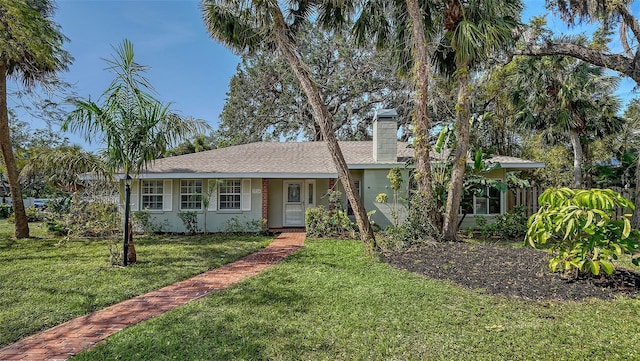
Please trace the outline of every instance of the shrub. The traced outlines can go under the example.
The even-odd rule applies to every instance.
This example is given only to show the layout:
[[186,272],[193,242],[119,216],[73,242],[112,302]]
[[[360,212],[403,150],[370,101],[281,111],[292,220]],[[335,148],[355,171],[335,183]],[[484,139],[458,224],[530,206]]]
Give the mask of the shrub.
[[[486,216],[482,215],[477,215],[474,217],[476,225],[476,228],[479,232],[483,240],[487,240],[487,239],[495,234],[497,230],[496,224],[489,224]],[[526,220],[525,223],[526,226]]]
[[517,206],[511,210],[495,217],[495,221],[491,224],[489,224],[486,217],[478,215],[475,218],[477,229],[485,240],[493,236],[505,240],[521,240],[525,237],[527,230],[527,224],[526,207],[522,206]]
[[[568,272],[572,270],[599,275],[601,270],[608,274],[615,272],[612,262],[623,253],[634,254],[639,245],[640,232],[631,228],[630,215],[625,213],[619,220],[615,216],[615,208],[634,209],[633,203],[613,190],[604,189],[577,190],[566,188],[549,188],[539,196],[540,210],[529,218],[526,240],[532,247],[548,247],[553,256],[549,263],[551,270]],[[632,262],[638,266],[639,258],[634,258]]]
[[248,221],[246,226],[247,228],[247,232],[258,234],[265,234],[268,229],[267,222],[267,220],[263,218],[259,218],[261,219],[255,219]]
[[198,226],[197,213],[193,211],[187,211],[183,212],[179,212],[178,215],[179,217],[182,221],[184,225],[187,232],[188,233],[193,235],[194,234],[198,233]]
[[69,229],[63,221],[51,218],[46,221],[48,231],[57,236],[68,236],[69,234]]
[[40,222],[44,220],[44,214],[39,210],[33,206],[31,206],[27,208],[26,209],[27,220],[30,222]]
[[[45,220],[45,216],[43,212],[40,211],[33,206],[31,206],[27,208],[26,207],[25,211],[28,223],[29,222],[40,222]],[[10,223],[15,223],[15,213],[12,212],[8,217],[7,220]]]
[[407,217],[396,226],[391,226],[387,227],[382,238],[378,240],[378,244],[383,251],[397,250],[409,248],[423,244],[430,240],[439,239],[440,234],[429,218],[427,212],[427,206],[419,192],[414,192],[409,200],[407,210]]
[[266,228],[265,219],[258,219],[248,220],[244,216],[242,221],[238,216],[234,216],[225,222],[225,232],[230,233],[242,234],[243,233],[252,233],[259,234],[263,232]]
[[235,216],[226,221],[225,224],[225,232],[228,233],[235,233],[239,234],[245,232],[245,228],[239,217]]
[[138,231],[146,233],[153,233],[152,228],[151,215],[149,211],[145,209],[146,210],[136,211],[132,212],[133,219],[134,223],[134,231]]
[[70,213],[73,202],[73,197],[67,195],[67,197],[55,199],[52,199],[47,202],[47,211],[55,213]]
[[165,223],[159,224],[154,223],[151,217],[151,214],[148,209],[144,209],[146,210],[132,212],[133,216],[134,224],[134,231],[141,232],[151,234],[163,233],[165,231],[168,221],[165,220]]
[[330,207],[330,208],[338,210],[342,210],[343,209],[342,198],[342,192],[341,192],[337,190],[332,190],[328,192],[328,199]]
[[0,218],[8,218],[10,215],[12,211],[12,210],[11,206],[5,203],[0,203]]
[[52,203],[46,212],[36,211],[36,213],[40,219],[46,222],[47,228],[50,232],[58,236],[77,237],[108,237],[120,231],[121,218],[116,204],[102,199],[82,199],[75,196],[73,199],[69,198],[57,203]]
[[307,235],[311,237],[322,237],[329,232],[327,229],[329,225],[329,220],[328,222],[329,215],[325,208],[321,206],[317,206],[319,207],[308,208],[305,213],[305,223]]
[[56,201],[51,202],[47,212],[40,212],[46,216],[47,229],[57,235],[72,237],[109,237],[121,231],[121,216],[117,205],[110,201],[100,198],[82,198],[75,196]]
[[516,206],[511,210],[503,214],[496,217],[496,224],[502,236],[511,239],[517,239],[521,240],[525,237],[527,230],[527,210],[525,206]]
[[[108,237],[121,231],[121,216],[116,203],[99,198],[86,198],[74,197],[68,213],[58,215],[54,214],[48,215],[59,221],[68,228],[70,236],[77,237]],[[49,222],[53,219],[49,217]]]
[[338,236],[343,237],[355,237],[355,225],[349,218],[346,212],[342,210],[329,211],[322,206],[312,208],[308,208],[305,213],[305,224],[308,236],[313,237],[334,237]]

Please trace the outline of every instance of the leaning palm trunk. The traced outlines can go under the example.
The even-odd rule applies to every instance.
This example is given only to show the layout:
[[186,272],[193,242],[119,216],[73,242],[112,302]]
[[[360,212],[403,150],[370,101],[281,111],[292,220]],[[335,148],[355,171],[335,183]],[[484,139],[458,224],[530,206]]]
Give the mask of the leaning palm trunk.
[[407,9],[412,26],[412,38],[415,64],[413,70],[415,85],[415,109],[413,123],[416,169],[416,179],[419,191],[426,204],[426,210],[428,217],[435,226],[440,226],[440,218],[437,213],[433,196],[430,157],[429,131],[431,126],[428,114],[428,79],[430,71],[427,44],[421,9],[418,0],[406,0]]
[[7,173],[7,177],[11,194],[12,206],[15,217],[15,236],[19,239],[29,237],[29,228],[19,183],[19,177],[10,138],[10,131],[8,121],[7,92],[6,84],[7,80],[6,76],[7,70],[5,64],[0,64],[0,147]]
[[470,115],[469,92],[469,83],[468,64],[461,62],[457,67],[457,74],[458,96],[456,107],[457,111],[457,122],[456,126],[457,134],[457,144],[454,155],[452,173],[450,181],[443,227],[443,236],[445,240],[457,240],[458,224],[457,218],[461,200],[466,164],[466,158],[469,147],[469,131]]
[[574,181],[574,188],[583,188],[582,165],[582,158],[583,160],[582,148],[580,140],[580,136],[575,130],[570,130],[569,135],[573,150],[574,156],[573,164],[574,170],[573,169]]
[[377,249],[373,232],[361,199],[355,191],[355,186],[332,128],[332,121],[331,116],[326,106],[323,102],[319,90],[316,85],[311,79],[308,69],[296,53],[286,33],[286,25],[282,14],[279,8],[273,7],[275,42],[278,49],[283,54],[301,85],[313,110],[315,119],[319,126],[323,137],[330,151],[340,179],[345,189],[346,195],[353,208],[361,239],[372,250]]

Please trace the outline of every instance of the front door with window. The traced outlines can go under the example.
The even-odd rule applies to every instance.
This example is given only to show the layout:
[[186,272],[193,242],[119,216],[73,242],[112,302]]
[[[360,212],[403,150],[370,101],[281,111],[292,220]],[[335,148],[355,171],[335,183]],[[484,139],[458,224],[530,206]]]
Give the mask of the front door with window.
[[315,180],[289,180],[283,182],[284,198],[284,211],[283,226],[288,227],[297,227],[304,226],[305,209],[315,206]]

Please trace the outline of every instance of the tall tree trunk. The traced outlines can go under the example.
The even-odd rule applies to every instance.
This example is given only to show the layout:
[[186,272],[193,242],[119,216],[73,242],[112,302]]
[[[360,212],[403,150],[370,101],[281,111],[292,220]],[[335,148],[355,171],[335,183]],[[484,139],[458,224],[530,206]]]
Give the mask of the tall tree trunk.
[[458,94],[456,107],[457,119],[456,128],[457,144],[454,155],[452,172],[449,187],[443,229],[443,238],[446,240],[457,240],[458,224],[457,219],[462,196],[463,185],[466,166],[467,154],[469,147],[469,131],[470,115],[469,92],[469,79],[468,66],[466,61],[462,61],[457,63],[457,78]]
[[582,162],[584,166],[584,171],[582,175],[583,177],[583,182],[584,188],[589,189],[592,187],[593,180],[592,173],[592,162],[593,162],[591,154],[590,145],[589,141],[581,141],[583,160]]
[[0,146],[7,173],[7,177],[11,194],[12,204],[13,211],[15,215],[15,235],[17,239],[25,238],[29,238],[29,227],[27,219],[18,178],[18,172],[14,157],[13,151],[10,138],[10,133],[8,115],[7,99],[6,74],[7,70],[5,64],[0,64]]
[[429,133],[431,125],[428,113],[428,84],[430,72],[428,49],[425,33],[423,14],[418,0],[406,0],[408,15],[411,20],[414,63],[413,75],[415,84],[415,105],[413,117],[413,123],[416,170],[415,174],[418,188],[426,204],[426,211],[434,226],[440,227],[440,217],[436,208],[432,185]]
[[320,127],[321,132],[331,154],[340,180],[345,190],[347,198],[352,206],[358,227],[360,231],[360,238],[372,251],[377,249],[373,232],[362,201],[357,191],[342,152],[338,144],[333,128],[332,118],[325,104],[317,86],[312,80],[308,68],[300,59],[286,33],[286,25],[281,10],[274,8],[274,25],[277,48],[282,52],[301,85],[313,110],[316,121]]
[[633,212],[631,222],[634,229],[640,229],[640,151],[639,149],[636,164],[636,171],[635,178],[636,176],[635,185],[636,183],[635,189],[635,193],[634,200],[635,208]]
[[574,188],[583,188],[582,167],[582,158],[583,158],[581,145],[580,138],[579,134],[573,130],[569,130],[569,135],[573,150],[574,156],[573,164],[574,168],[573,174],[574,176]]

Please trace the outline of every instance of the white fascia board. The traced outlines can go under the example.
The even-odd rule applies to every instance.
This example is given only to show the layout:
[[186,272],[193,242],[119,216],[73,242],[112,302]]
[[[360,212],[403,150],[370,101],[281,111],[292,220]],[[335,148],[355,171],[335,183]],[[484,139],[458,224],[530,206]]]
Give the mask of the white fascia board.
[[348,169],[352,170],[359,169],[389,169],[397,167],[401,167],[414,168],[413,164],[408,166],[403,162],[399,162],[401,163],[395,162],[397,163],[386,163],[364,164],[348,164]]
[[544,168],[544,163],[508,163],[504,164],[500,164],[503,169],[531,169]]
[[[319,179],[338,178],[337,173],[198,173],[185,172],[181,173],[142,173],[134,177],[137,179],[213,179],[236,178],[277,178],[300,179]],[[407,165],[403,162],[397,162],[395,163],[382,163],[348,164],[349,170],[374,169],[390,169],[396,167],[416,168],[414,165]],[[502,169],[530,169],[543,168],[545,163],[508,163],[504,164],[500,164]],[[122,180],[124,175],[120,173],[113,176],[117,179]],[[89,175],[87,175],[88,180],[93,178]]]
[[142,173],[136,177],[139,179],[214,179],[237,178],[281,178],[296,179],[319,178],[337,178],[337,173]]

